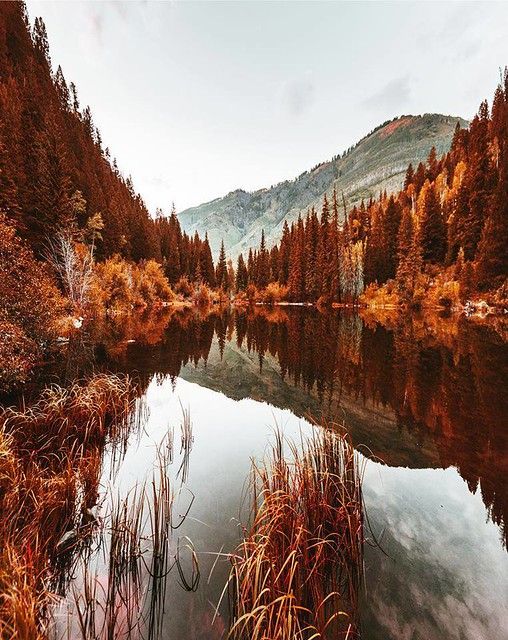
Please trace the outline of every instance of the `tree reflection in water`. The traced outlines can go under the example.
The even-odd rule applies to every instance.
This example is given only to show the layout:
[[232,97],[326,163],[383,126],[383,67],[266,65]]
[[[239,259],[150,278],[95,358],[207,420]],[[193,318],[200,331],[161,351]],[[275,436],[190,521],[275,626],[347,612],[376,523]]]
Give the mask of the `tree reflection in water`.
[[[456,467],[472,493],[479,489],[493,521],[499,525],[505,546],[507,538],[505,524],[508,511],[508,438],[505,427],[508,417],[508,352],[506,326],[501,321],[481,322],[461,317],[399,315],[393,312],[371,313],[320,312],[313,308],[259,307],[246,309],[168,310],[154,316],[134,315],[128,318],[113,318],[90,326],[88,332],[68,345],[67,367],[45,372],[62,380],[84,375],[90,368],[137,373],[143,391],[154,375],[176,379],[189,364],[200,370],[199,382],[237,398],[251,396],[291,410],[298,416],[310,412],[315,417],[350,424],[354,443],[364,445],[388,465],[416,467]],[[278,372],[279,384],[263,381],[267,365]],[[208,362],[215,341],[221,365],[213,366]],[[228,366],[233,354],[243,354],[241,368]],[[289,386],[301,389],[298,402],[284,390]]]

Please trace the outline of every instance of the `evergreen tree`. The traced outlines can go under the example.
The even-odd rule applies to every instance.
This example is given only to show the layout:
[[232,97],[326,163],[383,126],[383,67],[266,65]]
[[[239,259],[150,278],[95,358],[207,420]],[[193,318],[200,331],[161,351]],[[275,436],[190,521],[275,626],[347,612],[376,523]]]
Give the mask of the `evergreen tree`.
[[446,231],[440,204],[433,186],[427,183],[423,202],[423,209],[421,213],[419,240],[421,246],[422,256],[423,260],[437,264],[443,263],[446,253]]
[[245,291],[247,287],[248,283],[248,273],[242,253],[238,257],[235,286],[236,292]]
[[288,281],[290,264],[290,257],[291,245],[290,232],[287,220],[285,220],[283,226],[282,236],[280,244],[279,259],[279,277],[278,279],[281,284],[286,285]]
[[406,300],[411,300],[412,298],[417,279],[422,267],[421,251],[417,236],[417,231],[416,216],[412,209],[408,207],[403,212],[398,237],[398,264],[396,276],[396,281],[401,297]]
[[226,254],[225,253],[224,243],[222,240],[219,256],[218,262],[216,267],[215,276],[215,282],[216,286],[224,291],[228,290],[227,281],[228,277],[227,270]]
[[409,186],[413,183],[414,175],[414,171],[412,163],[410,163],[407,169],[404,182],[404,187],[402,189],[407,190]]
[[215,287],[215,273],[211,251],[207,233],[202,244],[196,232],[195,237],[195,244],[198,248],[199,254],[199,261],[201,277],[205,283],[211,287]]
[[257,284],[259,288],[264,288],[268,285],[270,278],[270,264],[269,255],[266,247],[264,230],[262,230],[260,245],[258,256],[257,265]]

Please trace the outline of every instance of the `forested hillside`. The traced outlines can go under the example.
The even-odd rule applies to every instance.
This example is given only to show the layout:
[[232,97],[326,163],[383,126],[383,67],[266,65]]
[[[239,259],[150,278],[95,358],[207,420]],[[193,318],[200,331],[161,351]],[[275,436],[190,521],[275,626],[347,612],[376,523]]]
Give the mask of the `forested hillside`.
[[[384,189],[389,193],[396,192],[402,187],[407,166],[412,161],[415,165],[426,159],[433,145],[439,156],[449,150],[455,127],[458,121],[463,128],[469,124],[460,118],[435,114],[428,114],[421,116],[402,116],[382,124],[345,152],[306,171],[293,180],[287,180],[273,186],[250,193],[239,189],[213,201],[186,210],[178,214],[183,229],[190,233],[208,233],[213,254],[217,256],[222,239],[232,258],[258,244],[262,228],[270,246],[281,239],[284,223],[296,222],[300,214],[305,215],[307,209],[313,206],[319,208],[325,193],[329,194],[336,189],[340,202],[340,216],[343,210],[343,197],[347,209],[371,197],[377,197]],[[341,123],[340,128],[345,127],[348,123]]]
[[43,255],[48,239],[62,229],[72,231],[76,237],[85,240],[93,235],[96,258],[101,259],[117,253],[127,259],[137,261],[150,258],[166,263],[168,272],[175,281],[181,274],[194,278],[197,262],[210,263],[208,243],[183,235],[175,216],[164,216],[161,211],[155,220],[150,216],[141,196],[136,193],[131,178],[122,175],[94,123],[90,107],[81,105],[76,86],[66,81],[62,69],[51,61],[46,29],[42,19],[36,18],[32,29],[22,2],[2,2],[0,6],[0,208],[38,255]]
[[450,151],[440,157],[433,148],[426,161],[407,168],[403,187],[398,193],[364,201],[349,211],[342,224],[340,213],[341,204],[336,191],[324,196],[320,214],[314,207],[290,226],[285,223],[281,243],[269,249],[262,234],[260,249],[250,253],[247,262],[240,256],[237,271],[237,285],[243,290],[250,284],[262,289],[275,282],[286,288],[289,299],[298,301],[356,302],[368,285],[363,301],[378,297],[378,286],[383,284],[381,302],[452,305],[465,301],[471,294],[498,290],[497,300],[507,299],[508,253],[508,71],[504,72],[503,82],[497,87],[491,109],[485,100],[467,130],[457,124]]
[[80,327],[83,318],[104,314],[128,314],[134,310],[159,309],[175,299],[174,287],[182,296],[208,298],[208,286],[215,285],[215,271],[208,239],[183,233],[173,209],[166,215],[159,209],[153,218],[129,178],[121,174],[93,121],[91,108],[81,105],[75,85],[66,81],[61,68],[52,64],[45,25],[39,17],[31,27],[23,2],[1,2],[0,7],[0,392],[26,380],[36,363],[40,362],[53,341],[73,327]]

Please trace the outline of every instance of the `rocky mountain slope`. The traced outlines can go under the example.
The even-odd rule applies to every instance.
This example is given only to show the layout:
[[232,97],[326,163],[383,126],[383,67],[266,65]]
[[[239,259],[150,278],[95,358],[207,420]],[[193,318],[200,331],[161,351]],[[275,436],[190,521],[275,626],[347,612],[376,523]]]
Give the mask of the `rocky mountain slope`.
[[422,116],[402,116],[380,126],[364,138],[347,152],[317,166],[294,179],[285,181],[267,189],[263,189],[250,193],[240,189],[207,203],[182,211],[178,216],[183,229],[192,235],[196,230],[201,235],[207,232],[214,255],[218,254],[220,243],[223,238],[228,253],[234,257],[248,248],[259,244],[261,229],[265,230],[268,246],[280,238],[285,218],[290,223],[312,206],[320,207],[324,193],[331,195],[335,186],[341,200],[344,193],[347,208],[371,196],[377,196],[381,190],[394,191],[401,189],[407,167],[410,162],[415,165],[426,158],[434,145],[439,155],[448,151],[457,121],[464,128],[468,122],[460,118],[435,114],[427,114]]

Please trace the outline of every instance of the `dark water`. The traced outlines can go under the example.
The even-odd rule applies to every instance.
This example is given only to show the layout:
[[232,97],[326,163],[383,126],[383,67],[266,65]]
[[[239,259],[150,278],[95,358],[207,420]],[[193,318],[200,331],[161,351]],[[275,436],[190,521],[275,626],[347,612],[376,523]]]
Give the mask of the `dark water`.
[[229,565],[211,554],[233,550],[239,538],[239,515],[252,457],[261,458],[272,440],[275,423],[293,438],[308,427],[311,417],[346,424],[353,441],[366,460],[364,490],[369,542],[365,547],[365,580],[361,612],[363,639],[505,639],[508,635],[508,556],[506,551],[508,506],[508,353],[506,326],[457,318],[374,318],[336,312],[323,314],[309,308],[279,308],[202,314],[189,310],[159,318],[137,318],[91,329],[91,334],[70,345],[65,369],[45,374],[69,379],[99,368],[137,373],[150,414],[143,433],[134,436],[115,482],[124,491],[151,472],[157,445],[173,427],[178,440],[183,406],[190,409],[194,439],[189,458],[188,475],[183,483],[178,452],[174,464],[174,483],[180,488],[175,509],[183,513],[194,494],[192,509],[177,536],[189,536],[200,559],[201,581],[196,593],[187,593],[169,576],[163,638],[221,638],[224,626],[221,616],[211,623]]

